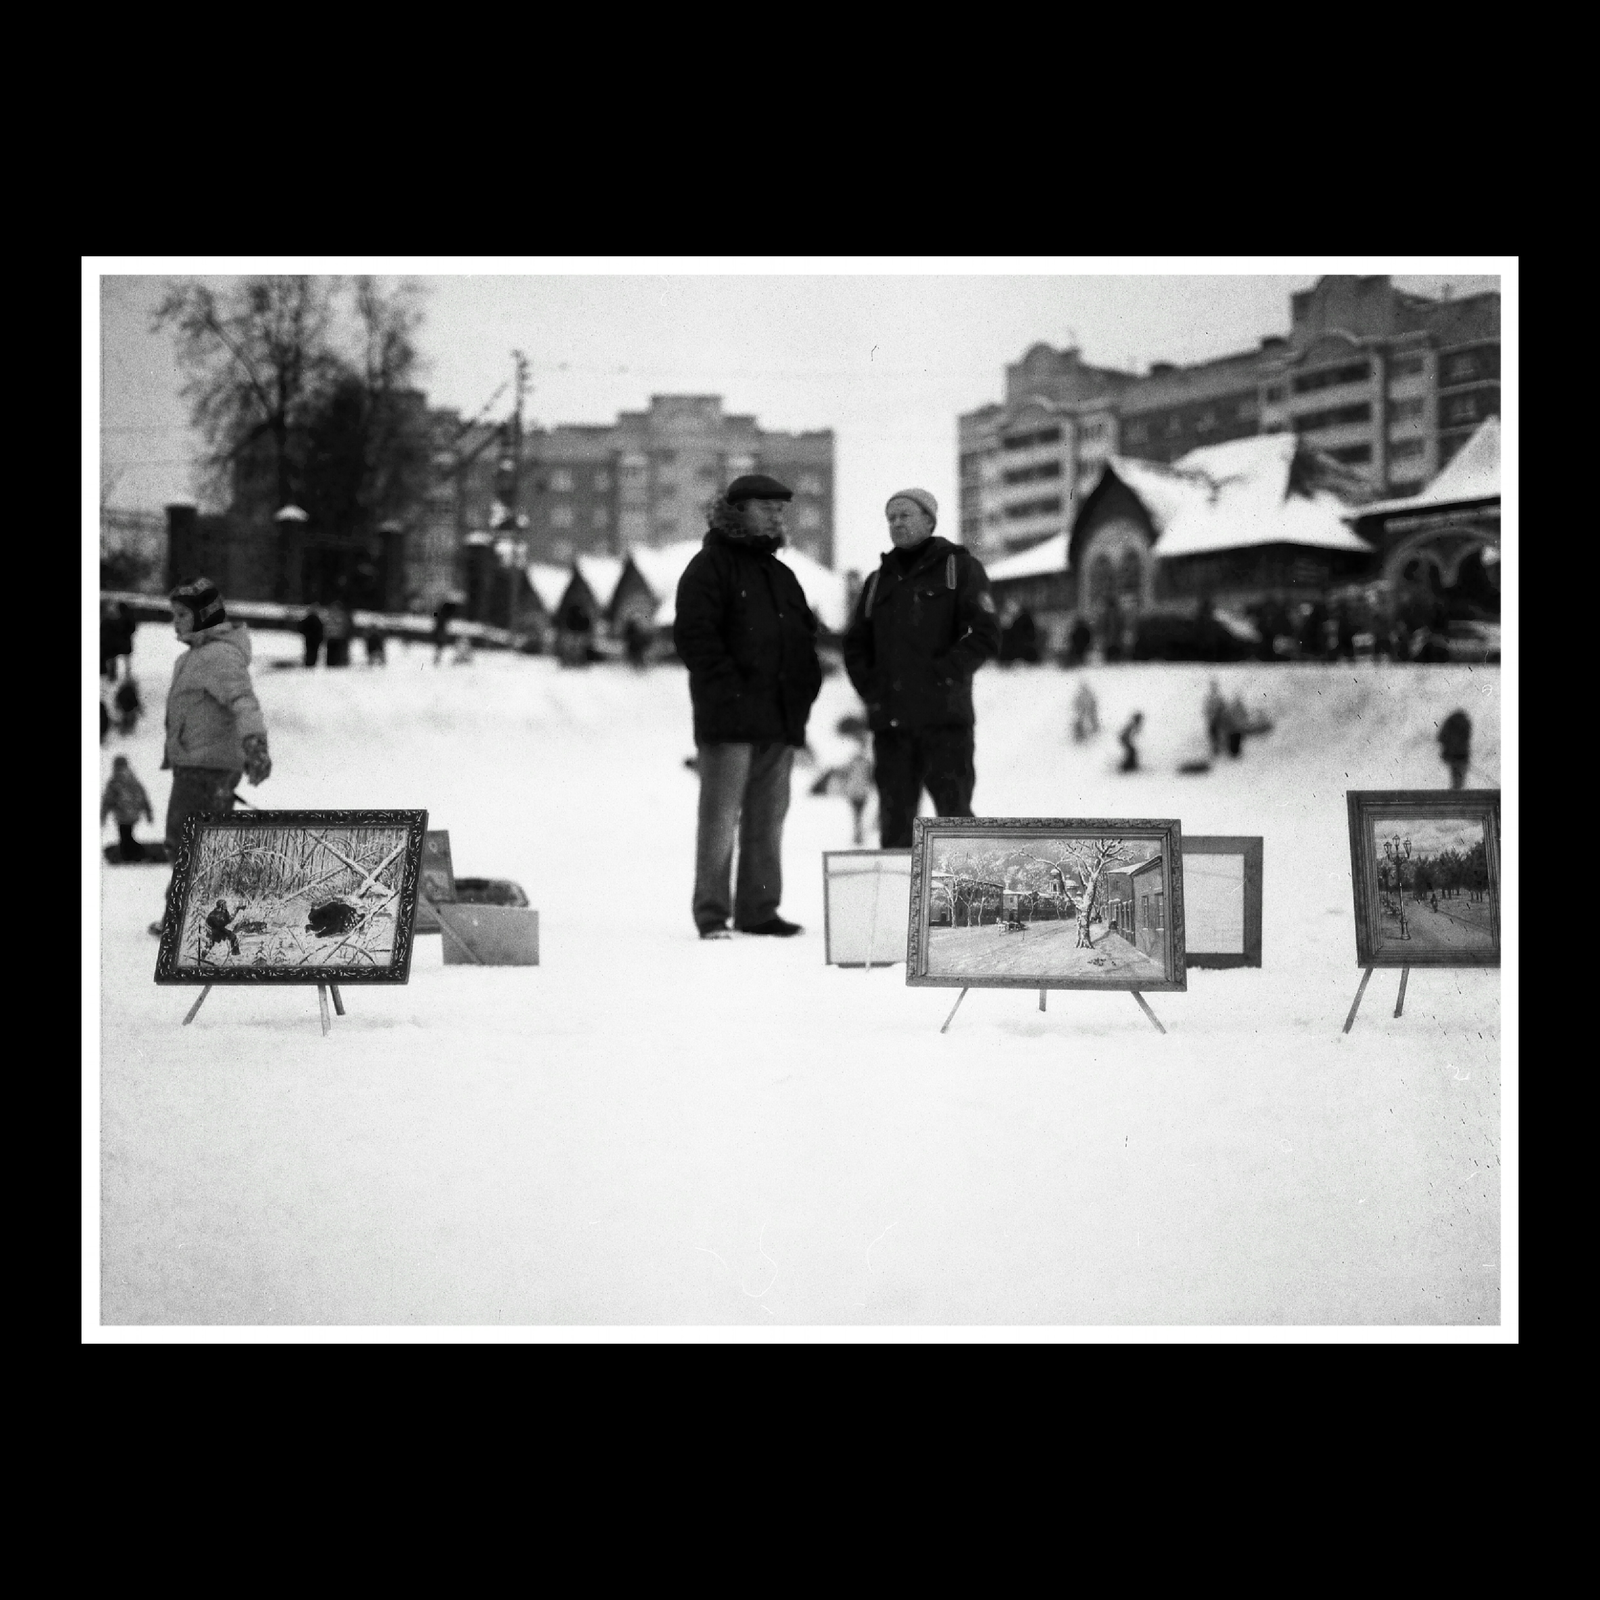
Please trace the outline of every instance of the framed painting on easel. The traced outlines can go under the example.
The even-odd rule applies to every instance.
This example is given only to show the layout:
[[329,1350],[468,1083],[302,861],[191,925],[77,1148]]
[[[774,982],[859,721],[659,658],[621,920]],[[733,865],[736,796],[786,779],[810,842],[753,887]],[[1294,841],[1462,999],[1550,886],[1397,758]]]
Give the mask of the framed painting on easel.
[[1038,989],[1043,1010],[1048,989],[1129,990],[1159,1029],[1141,993],[1187,989],[1181,827],[1175,819],[944,818],[914,819],[907,984],[947,986]]
[[201,815],[187,820],[174,867],[155,972],[157,984],[216,984],[317,985],[320,994],[330,987],[342,1013],[337,985],[408,982],[426,817],[425,811],[252,811]]
[[1496,967],[1500,965],[1500,794],[1499,790],[1347,791],[1357,964],[1363,968],[1363,977],[1343,1028],[1349,1032],[1371,973],[1376,967],[1399,967],[1402,973],[1394,1016],[1402,1015],[1407,978],[1413,967]]

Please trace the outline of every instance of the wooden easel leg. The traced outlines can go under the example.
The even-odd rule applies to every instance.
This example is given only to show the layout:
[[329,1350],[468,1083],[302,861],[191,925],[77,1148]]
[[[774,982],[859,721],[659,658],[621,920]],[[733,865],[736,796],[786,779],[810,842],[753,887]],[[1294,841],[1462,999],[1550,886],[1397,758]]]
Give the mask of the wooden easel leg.
[[331,1029],[327,991],[324,983],[318,982],[317,986],[322,1034],[326,1037]]
[[1166,1030],[1156,1017],[1149,1005],[1138,991],[1130,991],[1141,1009],[1159,1033],[1165,1034]]
[[1396,1003],[1393,1015],[1398,1018],[1402,1015],[1409,973],[1409,966],[1402,966]]
[[1346,1034],[1350,1031],[1357,1014],[1366,987],[1374,969],[1368,966],[1364,971],[1357,991],[1344,1023],[1342,1031]]
[[193,1022],[205,999],[211,991],[212,985],[207,984],[203,987],[197,999],[182,1020],[183,1025],[187,1025]]
[[335,1012],[341,1016],[346,1014],[338,986],[330,982],[329,987]]
[[1039,993],[1039,1010],[1043,1013],[1046,1009],[1046,1000],[1047,990],[1041,986]]
[[940,1030],[941,1034],[946,1032],[968,990],[963,986],[952,1009]]

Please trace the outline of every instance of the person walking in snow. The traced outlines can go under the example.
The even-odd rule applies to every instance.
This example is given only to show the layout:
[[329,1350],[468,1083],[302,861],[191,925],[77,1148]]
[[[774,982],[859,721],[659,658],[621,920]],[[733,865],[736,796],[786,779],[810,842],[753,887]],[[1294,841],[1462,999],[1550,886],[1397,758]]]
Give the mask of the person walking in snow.
[[1143,718],[1142,712],[1135,710],[1118,737],[1125,754],[1118,768],[1119,772],[1133,772],[1139,770],[1138,752],[1135,740],[1142,728]]
[[938,503],[926,489],[911,488],[891,496],[884,509],[892,546],[862,590],[844,640],[844,667],[865,705],[873,738],[881,848],[910,848],[922,790],[927,789],[939,816],[971,817],[975,779],[975,720],[971,681],[976,670],[999,651],[1001,632],[986,572],[971,552],[935,534]]
[[103,793],[100,814],[101,824],[110,816],[114,817],[118,828],[120,858],[124,863],[144,859],[144,849],[134,837],[134,826],[141,817],[154,823],[153,809],[147,793],[133,772],[126,756],[119,755],[114,758],[112,774]]
[[1082,744],[1099,731],[1097,702],[1087,681],[1081,683],[1073,702],[1074,717],[1072,731],[1074,742]]
[[113,697],[116,727],[119,733],[126,737],[134,732],[144,709],[137,682],[129,672],[124,676]]
[[[164,829],[169,860],[176,860],[187,818],[202,813],[231,813],[239,780],[246,775],[253,786],[264,782],[272,772],[265,722],[250,678],[251,640],[245,624],[228,619],[223,600],[215,585],[203,577],[179,586],[171,594],[175,633],[187,649],[176,664],[166,706],[166,740],[162,766],[174,773]],[[163,922],[151,924],[151,933],[161,934]]]
[[308,609],[298,626],[298,630],[304,642],[303,665],[311,669],[317,665],[325,634],[325,626],[318,609],[314,606]]
[[1464,710],[1458,709],[1450,714],[1441,725],[1437,736],[1442,760],[1448,765],[1451,789],[1464,788],[1469,765],[1472,729],[1471,720]]
[[[782,890],[781,845],[795,751],[804,747],[806,722],[823,680],[815,642],[818,625],[796,575],[775,553],[785,544],[785,509],[793,491],[770,475],[756,474],[737,477],[712,507],[702,549],[691,559],[677,586],[672,639],[688,670],[699,785],[693,918],[702,939],[729,938],[728,919],[739,932],[790,937],[803,930],[778,914]],[[730,887],[736,838],[738,843],[737,883]]]

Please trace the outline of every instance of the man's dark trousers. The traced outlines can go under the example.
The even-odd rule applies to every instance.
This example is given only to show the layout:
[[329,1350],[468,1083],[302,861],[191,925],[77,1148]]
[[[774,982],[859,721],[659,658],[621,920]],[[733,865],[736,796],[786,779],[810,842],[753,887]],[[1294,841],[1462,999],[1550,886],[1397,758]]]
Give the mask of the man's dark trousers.
[[913,825],[923,788],[929,792],[938,816],[970,817],[975,778],[974,758],[975,740],[973,728],[960,725],[913,730],[895,729],[874,732],[874,765],[879,798],[880,844],[885,849],[911,848],[913,840]]
[[[781,854],[782,827],[789,806],[793,748],[782,742],[701,744],[697,746],[700,783],[693,910],[696,926],[702,930],[727,922],[731,914],[735,928],[756,927],[777,915],[782,893]],[[729,893],[735,840],[738,844],[737,883]]]

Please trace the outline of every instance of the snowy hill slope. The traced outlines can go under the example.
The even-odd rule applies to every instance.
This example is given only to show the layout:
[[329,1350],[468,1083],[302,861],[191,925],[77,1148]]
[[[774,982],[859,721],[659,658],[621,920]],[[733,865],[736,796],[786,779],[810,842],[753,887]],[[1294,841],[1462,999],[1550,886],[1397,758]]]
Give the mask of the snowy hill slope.
[[[394,646],[385,670],[275,671],[297,640],[258,638],[257,684],[271,733],[275,775],[247,798],[269,807],[423,806],[451,835],[457,874],[515,877],[541,912],[540,968],[444,969],[437,939],[419,939],[409,986],[359,992],[323,1041],[310,992],[216,990],[192,1028],[177,1025],[190,996],[151,984],[163,869],[113,868],[103,873],[104,1320],[157,1324],[912,1323],[1494,1323],[1499,1307],[1499,973],[1419,971],[1395,1020],[1392,976],[1376,976],[1353,1034],[1338,1032],[1356,983],[1343,792],[1349,787],[1442,787],[1433,729],[1458,704],[1474,718],[1475,784],[1499,778],[1499,675],[1495,669],[1133,666],[1090,670],[1103,732],[1083,748],[1068,737],[1078,673],[988,667],[977,677],[979,812],[1039,816],[1179,816],[1186,832],[1265,835],[1265,965],[1261,971],[1191,972],[1188,992],[1152,998],[1170,1033],[1157,1036],[1126,995],[1052,994],[1047,1014],[1018,992],[974,991],[941,1036],[953,992],[907,989],[902,973],[824,966],[820,853],[850,844],[847,804],[813,796],[799,768],[785,841],[785,911],[808,927],[802,939],[699,944],[689,916],[695,804],[686,680],[678,668],[561,670],[552,660],[493,654],[435,670],[428,646]],[[1207,776],[1178,776],[1177,764],[1203,750],[1200,707],[1211,675],[1277,725]],[[141,628],[134,658],[153,717],[102,755],[128,754],[161,813],[160,702],[176,645],[164,629]],[[813,747],[824,764],[846,752],[833,727],[856,699],[834,676],[812,716]],[[1145,772],[1117,775],[1115,732],[1134,708],[1145,712]]]

